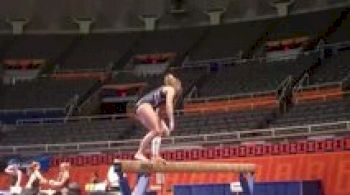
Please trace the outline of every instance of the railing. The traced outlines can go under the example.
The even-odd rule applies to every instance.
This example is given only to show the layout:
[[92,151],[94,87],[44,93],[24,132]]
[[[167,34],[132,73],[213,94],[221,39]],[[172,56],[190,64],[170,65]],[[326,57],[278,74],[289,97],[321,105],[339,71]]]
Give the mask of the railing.
[[[243,131],[237,131],[225,133],[219,133],[195,135],[183,136],[175,136],[162,139],[163,147],[168,148],[185,146],[189,147],[193,146],[194,147],[208,145],[219,145],[237,143],[248,141],[258,141],[265,140],[284,139],[300,137],[311,137],[317,135],[341,135],[350,133],[350,121],[338,121],[340,122],[316,124],[301,126],[293,126],[277,128],[262,129],[258,129]],[[83,142],[75,143],[53,144],[44,144],[20,146],[0,146],[0,154],[38,153],[55,153],[76,152],[109,151],[107,150],[120,151],[125,151],[136,150],[140,140],[136,139],[129,139],[131,140],[113,141]]]
[[[276,90],[265,91],[259,92],[246,93],[231,95],[217,96],[213,97],[195,98],[187,98],[186,97],[185,102],[203,102],[219,100],[229,100],[237,98],[246,97],[255,97],[272,93],[276,93],[276,97],[282,95],[278,93],[279,90],[287,87],[291,85],[292,79],[291,75],[287,77],[287,78],[280,83],[276,89]],[[191,62],[187,62],[184,66],[185,67],[208,67],[210,64],[215,62],[219,64],[222,63],[229,63],[227,62],[238,64],[250,62],[255,61],[265,61],[268,59],[265,57],[258,58],[252,59],[239,59],[231,57],[230,58],[214,59],[195,61]],[[308,56],[311,53],[317,52],[316,50],[314,51],[308,51]],[[304,55],[307,53],[300,53],[296,55]],[[296,54],[292,54],[292,56],[295,56]]]
[[336,49],[336,50],[348,47],[350,46],[350,41],[342,41],[344,42],[340,42],[334,43],[326,44],[323,46],[324,48],[329,47]]
[[80,106],[78,103],[77,109],[77,113],[80,115],[84,114],[84,112],[86,109],[87,108],[93,103],[98,101],[100,97],[99,95],[101,91],[101,88],[100,88],[93,92],[93,93],[80,103]]
[[228,58],[224,58],[208,59],[204,60],[188,61],[182,65],[183,68],[196,67],[202,67],[207,66],[207,67],[211,65],[212,63],[216,63],[220,65],[224,64],[228,64],[237,62],[239,59],[236,57],[226,57]]
[[272,95],[277,95],[277,91],[275,90],[267,90],[269,91],[264,91],[248,93],[243,93],[231,95],[225,95],[208,97],[196,98],[186,98],[185,101],[187,103],[191,103],[208,102],[213,101],[228,100],[232,100],[242,98],[249,98],[256,97],[274,94]]
[[104,120],[114,120],[122,118],[132,117],[132,114],[115,114],[111,115],[104,115],[84,116],[72,116],[68,118],[64,117],[56,118],[48,118],[28,119],[23,119],[17,120],[16,126],[31,124],[37,124],[39,125],[48,123],[48,124],[56,122],[66,123],[70,122],[83,121]]
[[77,94],[73,96],[68,102],[66,108],[67,108],[66,111],[67,109],[66,114],[66,118],[68,118],[73,115],[74,110],[77,105],[80,98],[81,97]]
[[[49,118],[45,118],[25,119],[20,119],[16,121],[16,125],[18,126],[25,125],[38,125],[56,123],[54,122],[65,123],[81,121],[108,120],[115,120],[123,118],[133,118],[135,114],[131,113],[126,113],[128,114],[119,114],[101,115],[81,116],[72,116],[68,118],[64,117]],[[174,115],[177,116],[181,116],[185,111],[180,109],[174,111]]]
[[55,74],[63,74],[68,73],[66,74],[73,73],[94,73],[98,72],[105,73],[107,71],[109,71],[109,67],[107,64],[106,66],[99,68],[90,68],[74,69],[68,69],[62,68],[64,69],[59,68],[54,71]]
[[293,89],[293,93],[296,92],[297,92],[303,88],[305,82],[307,82],[307,85],[309,85],[310,76],[308,72],[306,72],[294,87]]
[[299,88],[299,89],[294,92],[299,92],[309,90],[319,90],[324,88],[333,87],[337,87],[342,88],[343,85],[342,82],[326,82],[328,83],[319,84],[311,85]]
[[281,100],[284,99],[287,95],[290,90],[292,85],[293,78],[291,75],[289,76],[281,82],[277,88],[278,97],[279,101],[283,101]]
[[1,108],[0,113],[11,113],[15,112],[19,113],[36,112],[41,112],[43,113],[51,111],[63,111],[66,109],[62,108],[28,108],[24,109],[2,109]]

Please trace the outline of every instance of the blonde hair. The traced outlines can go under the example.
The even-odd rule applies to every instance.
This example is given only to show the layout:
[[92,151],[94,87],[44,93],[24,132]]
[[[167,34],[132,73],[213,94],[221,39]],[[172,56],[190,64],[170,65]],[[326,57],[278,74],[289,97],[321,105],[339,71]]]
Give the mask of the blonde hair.
[[180,99],[182,92],[182,88],[181,81],[172,74],[170,73],[169,73],[165,75],[164,80],[164,85],[166,86],[170,86],[174,88],[175,90],[174,104],[176,105]]
[[66,170],[67,169],[70,167],[70,163],[66,162],[61,162],[60,164],[60,168],[62,168]]
[[36,169],[40,167],[40,163],[36,161],[32,161],[29,167],[31,171],[35,171]]
[[172,74],[168,73],[170,74],[166,74],[164,78],[164,85],[166,86],[170,86],[174,88],[175,90],[176,96],[179,96],[181,94],[182,90],[182,88],[181,81]]

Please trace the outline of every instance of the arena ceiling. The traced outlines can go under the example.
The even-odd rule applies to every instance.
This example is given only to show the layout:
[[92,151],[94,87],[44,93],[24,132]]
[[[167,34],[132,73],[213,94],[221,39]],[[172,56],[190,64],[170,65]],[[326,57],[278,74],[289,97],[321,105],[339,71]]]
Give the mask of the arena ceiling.
[[[14,19],[26,19],[30,22],[26,25],[26,31],[73,31],[77,30],[77,25],[73,22],[73,18],[92,18],[94,21],[93,29],[97,31],[100,30],[113,30],[117,31],[132,30],[142,30],[144,25],[139,18],[140,15],[150,15],[158,17],[157,24],[158,28],[185,27],[189,26],[208,25],[209,21],[206,11],[216,9],[224,9],[225,11],[222,17],[222,22],[226,23],[243,19],[265,16],[277,16],[277,10],[269,4],[275,0],[178,0],[82,0],[0,0],[0,32],[11,32],[11,26],[7,21]],[[291,7],[291,13],[313,9],[323,9],[334,6],[343,6],[350,3],[350,0],[293,0],[294,4]],[[175,8],[184,10],[180,12],[172,12]],[[287,0],[278,0],[282,2]]]

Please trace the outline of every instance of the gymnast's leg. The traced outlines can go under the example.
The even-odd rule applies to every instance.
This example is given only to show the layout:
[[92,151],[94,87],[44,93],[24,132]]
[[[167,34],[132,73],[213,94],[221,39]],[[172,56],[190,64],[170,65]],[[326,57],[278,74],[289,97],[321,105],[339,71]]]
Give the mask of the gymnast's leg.
[[147,161],[149,160],[144,154],[145,151],[147,146],[149,146],[151,142],[155,137],[160,136],[164,133],[161,131],[163,131],[160,127],[159,122],[160,120],[158,115],[153,108],[149,103],[144,103],[139,106],[138,107],[136,111],[136,117],[143,125],[149,131],[140,142],[140,145],[138,150],[134,157],[139,160]]

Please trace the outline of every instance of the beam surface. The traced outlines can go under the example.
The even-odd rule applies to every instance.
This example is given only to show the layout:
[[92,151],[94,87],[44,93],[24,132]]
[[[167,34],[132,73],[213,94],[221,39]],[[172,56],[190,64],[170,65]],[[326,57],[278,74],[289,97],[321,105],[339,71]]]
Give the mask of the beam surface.
[[233,172],[240,173],[255,172],[256,166],[255,164],[226,163],[214,162],[202,162],[198,161],[190,162],[173,162],[169,161],[165,163],[159,162],[147,162],[127,160],[115,160],[114,163],[120,164],[122,172]]

